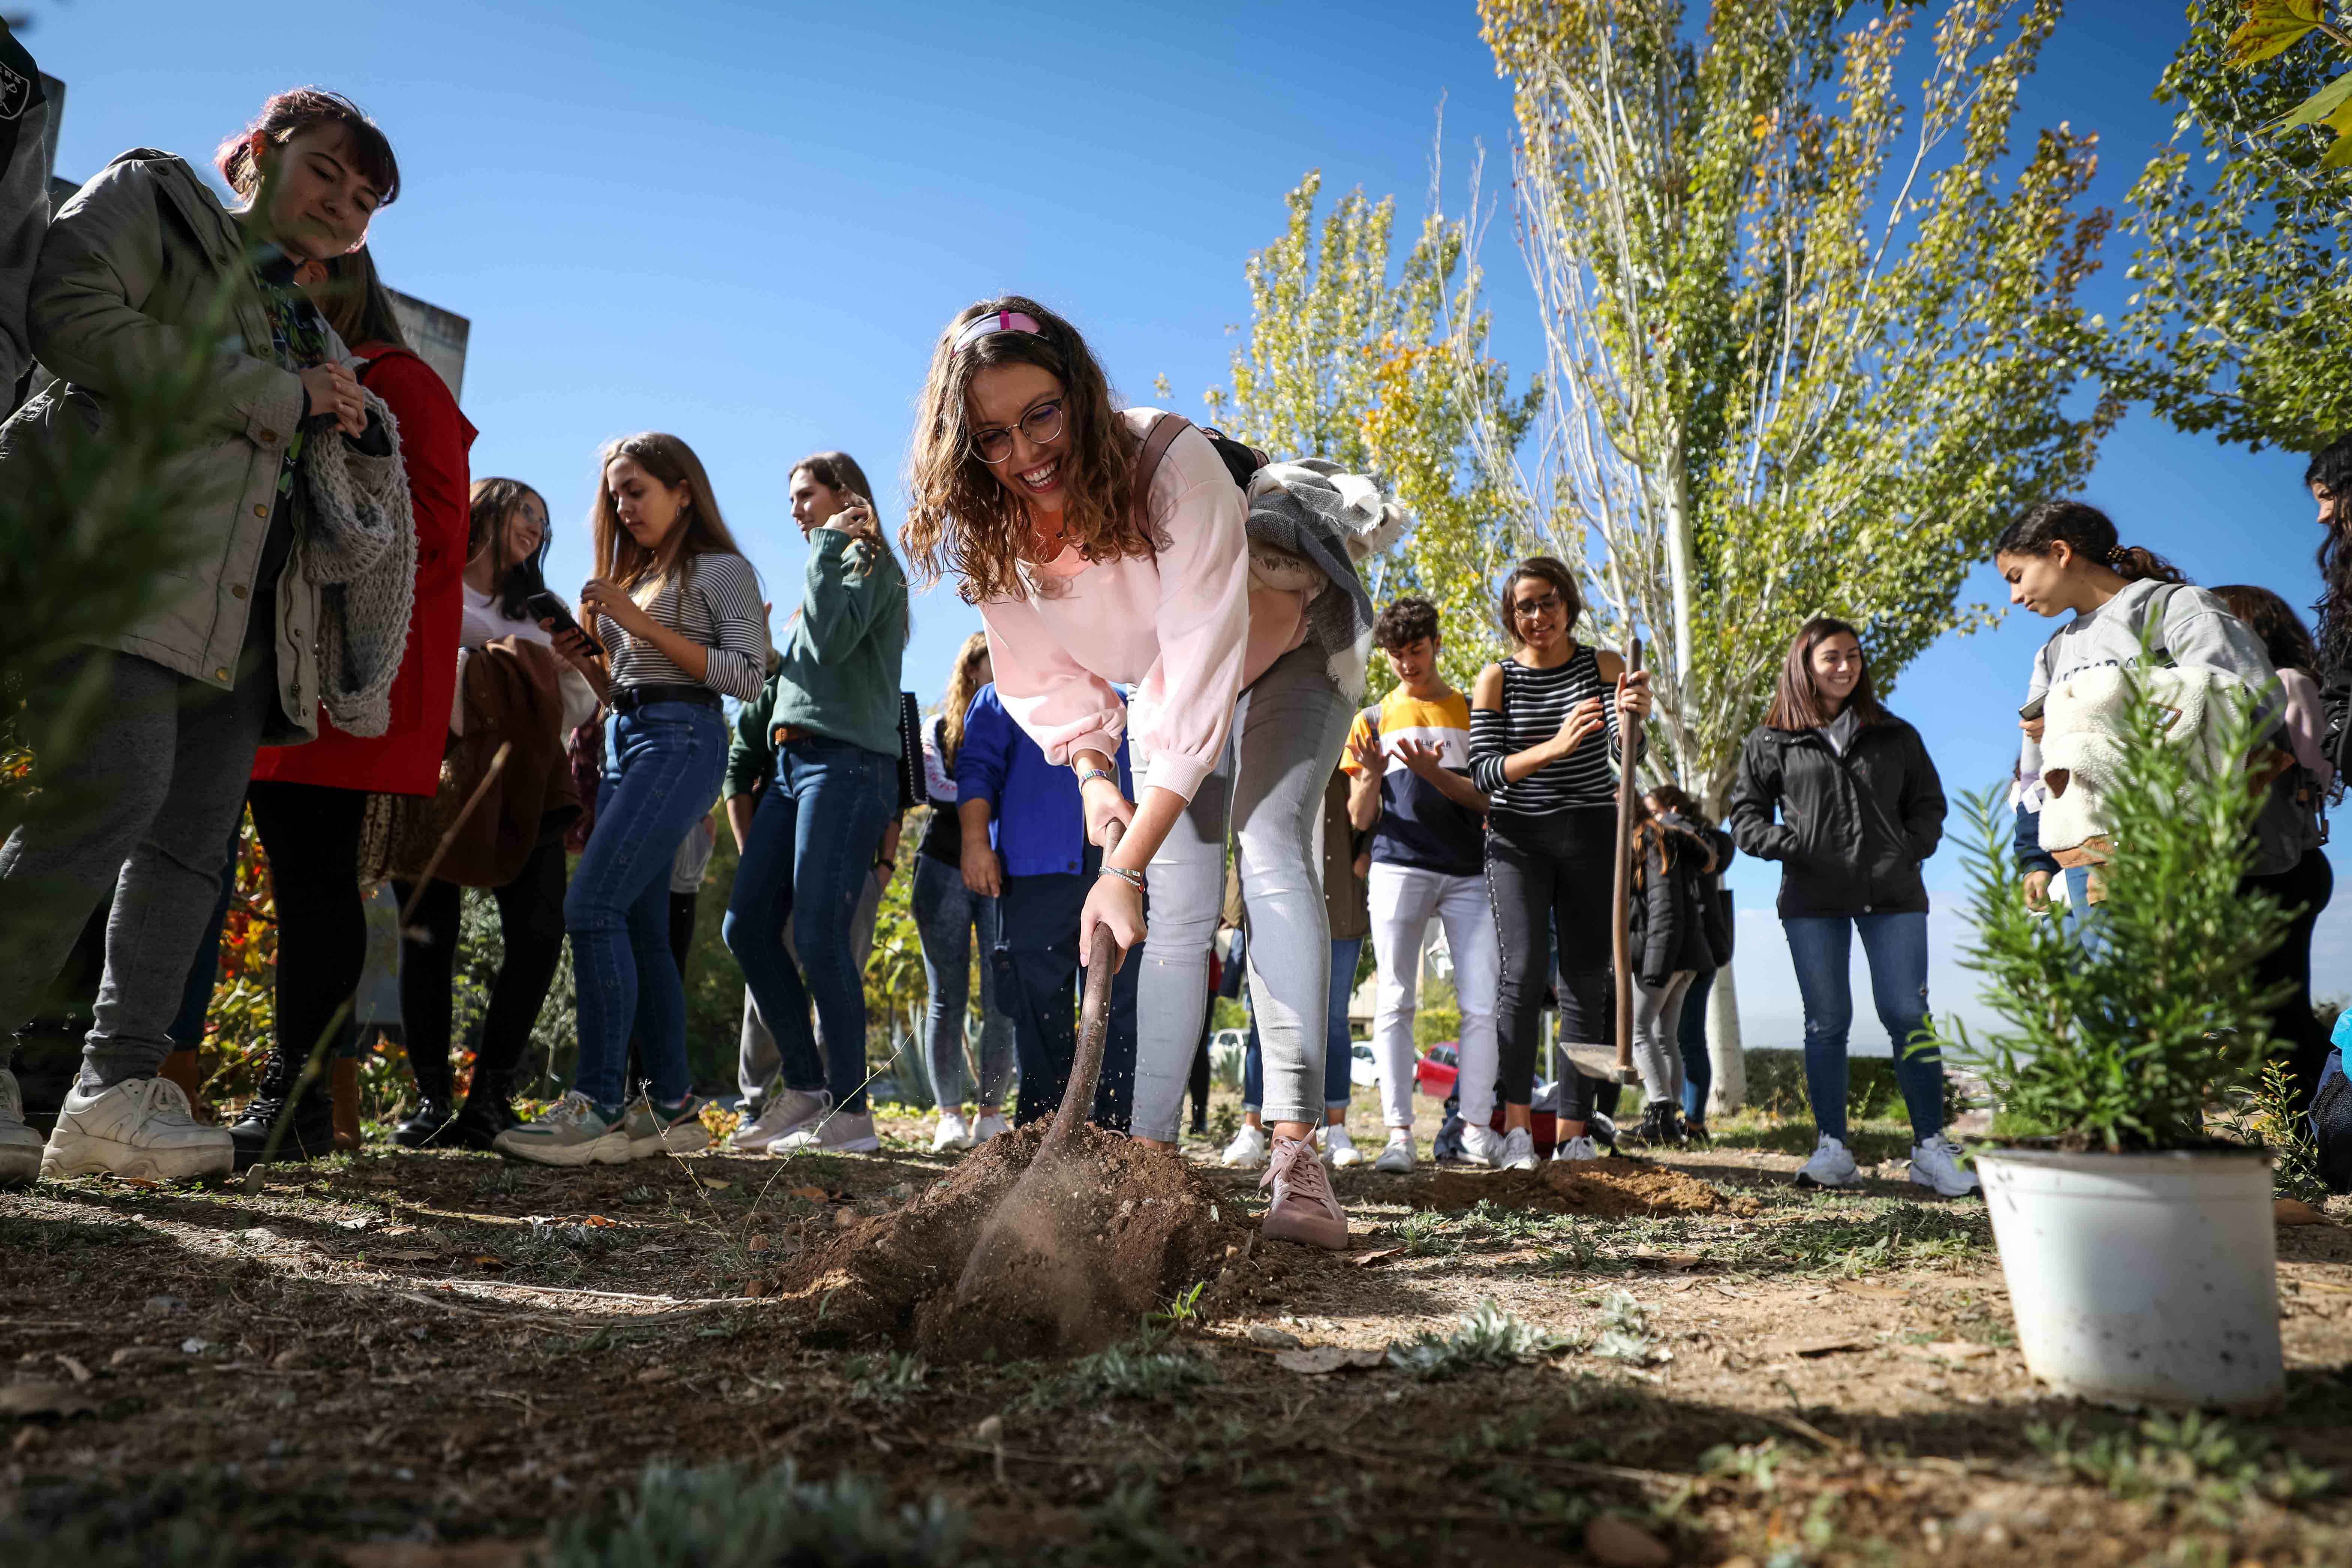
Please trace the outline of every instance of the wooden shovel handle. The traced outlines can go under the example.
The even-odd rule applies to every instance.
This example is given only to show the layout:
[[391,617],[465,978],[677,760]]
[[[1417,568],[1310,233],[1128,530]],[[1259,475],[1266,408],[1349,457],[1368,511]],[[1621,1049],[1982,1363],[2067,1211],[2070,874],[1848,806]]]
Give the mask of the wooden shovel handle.
[[[1630,936],[1631,859],[1637,766],[1641,738],[1640,725],[1628,726],[1620,709],[1621,764],[1616,817],[1612,940],[1617,1063],[1622,1076],[1633,1068],[1633,982]],[[1625,672],[1629,677],[1642,668],[1642,643],[1637,636],[1630,638],[1625,652]]]

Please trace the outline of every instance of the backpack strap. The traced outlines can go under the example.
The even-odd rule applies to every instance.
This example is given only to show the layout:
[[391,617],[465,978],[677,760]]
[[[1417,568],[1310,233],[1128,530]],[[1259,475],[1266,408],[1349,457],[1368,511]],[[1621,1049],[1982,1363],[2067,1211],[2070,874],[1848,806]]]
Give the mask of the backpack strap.
[[1130,511],[1138,531],[1148,542],[1151,536],[1148,516],[1148,498],[1158,470],[1169,448],[1183,430],[1192,427],[1190,421],[1181,415],[1166,412],[1158,414],[1145,434],[1137,459],[1131,488]]

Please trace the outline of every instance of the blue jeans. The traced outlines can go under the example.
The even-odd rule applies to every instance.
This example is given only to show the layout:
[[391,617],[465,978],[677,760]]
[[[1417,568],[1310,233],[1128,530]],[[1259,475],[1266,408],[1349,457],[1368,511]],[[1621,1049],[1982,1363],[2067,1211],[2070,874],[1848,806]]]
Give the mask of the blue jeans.
[[[1089,845],[1083,853],[1084,875],[1047,874],[1004,878],[1000,905],[997,994],[1011,1015],[1020,1073],[1019,1121],[1024,1124],[1055,1115],[1065,1095],[1075,1059],[1080,979],[1078,923],[1086,896],[1096,879],[1101,851]],[[1131,1126],[1138,1046],[1138,997],[1144,966],[1139,953],[1130,952],[1112,983],[1104,1056],[1090,1119],[1105,1127],[1124,1132]]]
[[1943,1071],[1938,1050],[1908,1050],[1912,1037],[1927,1025],[1927,916],[1920,912],[1783,919],[1804,1008],[1805,1067],[1809,1099],[1820,1133],[1843,1141],[1847,1131],[1847,1045],[1853,1013],[1849,974],[1853,932],[1861,932],[1876,1010],[1893,1045],[1895,1072],[1917,1142],[1941,1132]]
[[564,917],[574,959],[580,1046],[575,1088],[603,1107],[619,1107],[629,1096],[624,1070],[633,1028],[654,1098],[673,1103],[688,1094],[683,987],[669,948],[668,873],[687,833],[711,808],[721,783],[730,737],[719,708],[687,702],[655,702],[611,721],[605,773],[599,785],[596,824],[564,897]]
[[965,1039],[975,933],[980,952],[979,984],[982,1016],[976,1094],[982,1107],[1000,1106],[1013,1064],[1013,1025],[998,993],[993,953],[999,943],[999,900],[971,893],[958,867],[928,855],[917,855],[909,901],[919,936],[928,985],[926,1026],[927,1062],[936,1100],[942,1110],[953,1110],[973,1098],[975,1088],[966,1064]]
[[[1331,939],[1330,980],[1327,1005],[1324,1079],[1325,1110],[1346,1108],[1351,1098],[1352,1042],[1349,1027],[1349,1004],[1355,987],[1355,975],[1363,939]],[[1244,1061],[1244,1104],[1246,1110],[1263,1109],[1262,1059],[1254,1010]]]
[[[850,1115],[865,1114],[866,1018],[862,979],[853,947],[854,919],[896,801],[898,759],[845,742],[804,737],[782,746],[744,847],[722,931],[780,1055],[783,1084],[804,1093],[830,1088],[835,1107]],[[822,1019],[824,1047],[821,1058],[810,1017],[812,998]],[[793,947],[783,946],[788,921]]]
[[2107,944],[2106,926],[2097,906],[2091,902],[2089,882],[2094,868],[2087,865],[2062,868],[2056,879],[2063,882],[2065,897],[2064,911],[2059,918],[2073,928],[2084,957],[2091,960],[2103,954]]
[[1678,1040],[1684,1068],[1683,1110],[1686,1121],[1704,1122],[1712,1080],[1712,1066],[1706,1042],[1706,1004],[1718,971],[1713,969],[1698,970],[1684,999],[1680,1016]]

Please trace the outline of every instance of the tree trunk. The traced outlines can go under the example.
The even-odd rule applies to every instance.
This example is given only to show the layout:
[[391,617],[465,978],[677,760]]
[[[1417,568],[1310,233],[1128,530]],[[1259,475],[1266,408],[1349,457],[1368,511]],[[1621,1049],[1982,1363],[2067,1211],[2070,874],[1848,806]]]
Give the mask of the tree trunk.
[[1748,1093],[1734,965],[1727,963],[1718,970],[1708,999],[1707,1047],[1714,1075],[1706,1109],[1709,1119],[1738,1110],[1745,1104]]

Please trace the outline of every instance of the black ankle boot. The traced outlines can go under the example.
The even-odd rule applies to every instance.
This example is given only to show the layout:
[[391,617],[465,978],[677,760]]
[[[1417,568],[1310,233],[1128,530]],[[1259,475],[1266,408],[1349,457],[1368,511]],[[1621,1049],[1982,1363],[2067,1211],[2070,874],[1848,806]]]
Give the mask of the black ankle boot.
[[452,1116],[445,1100],[428,1097],[420,1100],[415,1110],[395,1127],[392,1134],[393,1142],[404,1148],[419,1149],[436,1145],[442,1140]]
[[[261,1161],[287,1100],[296,1071],[280,1052],[273,1051],[265,1068],[257,1092],[228,1131],[232,1140],[236,1169],[244,1170]],[[278,1161],[307,1161],[323,1157],[335,1152],[331,1095],[328,1075],[322,1071],[300,1098],[278,1139],[272,1159]]]
[[503,1090],[478,1084],[469,1094],[464,1105],[441,1135],[437,1146],[491,1152],[498,1134],[521,1122]]

